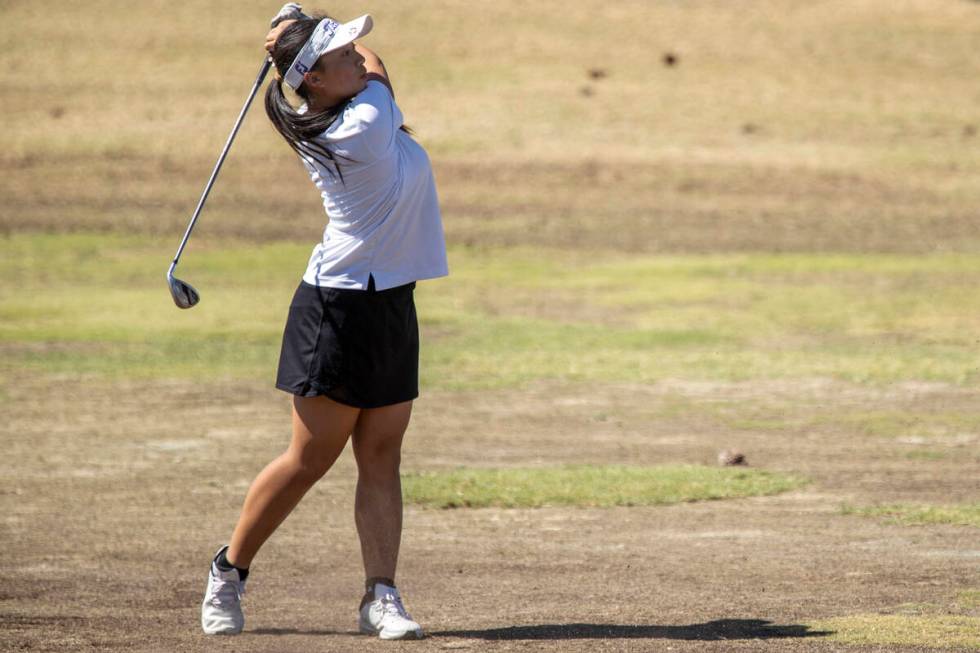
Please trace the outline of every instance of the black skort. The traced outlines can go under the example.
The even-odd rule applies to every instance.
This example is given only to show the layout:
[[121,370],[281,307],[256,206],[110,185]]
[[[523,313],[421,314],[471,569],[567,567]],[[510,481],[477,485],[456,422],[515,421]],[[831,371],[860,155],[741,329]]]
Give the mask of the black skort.
[[418,396],[419,333],[414,298],[415,283],[381,291],[375,291],[372,278],[367,291],[313,286],[301,281],[291,303],[283,337],[276,387],[292,394],[305,397],[326,396],[340,403],[361,408],[373,408],[412,400]]

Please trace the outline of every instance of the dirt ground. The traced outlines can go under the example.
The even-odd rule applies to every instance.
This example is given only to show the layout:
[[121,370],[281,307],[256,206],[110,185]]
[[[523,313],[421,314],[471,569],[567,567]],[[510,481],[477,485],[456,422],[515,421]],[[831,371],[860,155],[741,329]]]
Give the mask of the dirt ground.
[[[978,587],[976,529],[956,526],[903,526],[841,513],[840,505],[898,501],[951,502],[976,499],[976,437],[958,436],[923,443],[823,428],[810,434],[721,428],[711,406],[746,401],[794,415],[850,410],[857,406],[976,405],[978,392],[939,384],[912,384],[874,389],[823,380],[739,384],[678,382],[596,388],[544,384],[521,391],[428,392],[418,401],[402,464],[405,470],[474,465],[538,465],[574,462],[653,464],[679,462],[712,464],[719,449],[737,445],[755,468],[805,473],[813,482],[803,490],[772,497],[642,508],[433,510],[407,507],[399,579],[409,608],[430,635],[422,642],[386,644],[355,634],[361,572],[352,514],[354,469],[349,452],[311,493],[255,560],[246,600],[247,632],[235,638],[208,638],[199,633],[199,609],[209,556],[228,537],[249,481],[286,442],[288,399],[267,386],[162,382],[126,384],[66,379],[64,388],[15,374],[5,382],[3,478],[0,577],[0,650],[78,650],[221,651],[482,650],[830,651],[921,650],[835,644],[806,623],[835,616],[898,611],[909,604],[953,605],[957,591]],[[943,454],[933,459],[912,459],[907,453],[924,445]]]

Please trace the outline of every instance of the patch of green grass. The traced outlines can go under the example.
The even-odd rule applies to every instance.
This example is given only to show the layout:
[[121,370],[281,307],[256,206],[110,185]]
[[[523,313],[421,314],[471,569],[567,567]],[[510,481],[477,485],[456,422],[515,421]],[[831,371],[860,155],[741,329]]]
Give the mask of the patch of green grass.
[[956,598],[956,602],[961,608],[968,609],[973,609],[980,608],[980,589],[968,589],[957,592]]
[[807,623],[811,628],[832,632],[826,640],[857,645],[893,645],[920,646],[941,649],[953,647],[980,647],[980,618],[968,616],[938,614],[934,615],[896,615],[860,614],[823,620]]
[[553,506],[598,507],[655,505],[714,499],[724,499],[774,494],[802,487],[807,481],[799,476],[755,470],[716,468],[688,465],[645,467],[576,465],[559,467],[520,469],[459,469],[450,471],[409,473],[403,476],[403,490],[406,502],[441,508],[466,507],[530,507]]
[[860,507],[848,505],[841,506],[841,514],[888,518],[890,522],[908,525],[948,524],[970,526],[980,528],[980,503],[969,503],[965,504],[936,506],[915,504],[894,504],[866,507]]
[[906,452],[905,458],[912,460],[940,460],[948,458],[950,456],[946,452],[933,450],[915,450]]
[[[450,253],[452,277],[420,284],[417,293],[422,335],[422,383],[429,388],[462,389],[512,387],[540,380],[647,383],[670,378],[731,381],[822,376],[863,383],[888,383],[910,379],[966,384],[978,380],[972,322],[980,312],[980,300],[972,291],[977,282],[958,255],[926,257],[835,257],[829,263],[810,256],[598,256],[584,267],[577,254],[554,250],[453,248]],[[5,364],[37,373],[119,375],[134,377],[272,377],[288,305],[311,248],[305,244],[192,241],[177,274],[200,290],[203,301],[189,312],[174,308],[163,277],[175,242],[108,234],[16,234],[0,239],[0,344]],[[923,415],[883,414],[856,415],[854,427],[868,434],[898,432]],[[781,429],[782,415],[737,414],[735,427]],[[980,416],[964,414],[934,426],[941,433],[980,430]],[[935,314],[956,326],[925,330],[914,317]],[[893,294],[893,286],[908,275],[929,279]],[[817,281],[791,271],[814,266]],[[964,293],[938,294],[939,288],[960,288]],[[885,290],[869,296],[867,288],[879,285]]]
[[190,246],[176,274],[201,291],[202,303],[187,312],[174,307],[164,275],[172,253],[172,243],[108,234],[71,234],[59,236],[27,234],[0,239],[0,274],[10,282],[0,289],[0,345],[7,366],[37,373],[70,374],[93,374],[105,377],[152,378],[189,378],[237,376],[260,377],[273,375],[281,334],[291,294],[299,275],[288,273],[308,248],[280,243],[257,248],[211,247],[206,240]]
[[[814,256],[622,256],[594,259],[586,269],[573,255],[512,250],[505,257],[496,252],[466,249],[457,253],[464,266],[454,269],[454,284],[430,303],[431,317],[447,328],[444,351],[452,355],[480,350],[480,330],[465,322],[464,315],[492,330],[501,327],[532,332],[540,322],[519,320],[503,325],[484,321],[484,316],[520,315],[544,320],[554,327],[539,334],[551,356],[534,362],[535,369],[557,375],[577,376],[560,355],[569,350],[595,378],[648,381],[677,376],[734,380],[824,375],[858,382],[885,383],[904,378],[942,380],[958,383],[977,374],[969,331],[948,326],[971,319],[961,309],[977,300],[966,298],[936,299],[939,284],[969,290],[954,279],[968,273],[967,257],[936,258],[837,256],[828,262]],[[649,346],[619,357],[617,338],[626,330],[645,333]],[[576,323],[599,326],[614,352],[598,349],[575,328]],[[511,361],[507,349],[493,353],[506,370],[543,350],[538,344],[530,352],[520,351]],[[946,313],[946,327],[921,328],[936,312]],[[466,378],[462,369],[458,385],[481,384],[480,378]]]
[[980,431],[980,413],[970,413],[953,411],[933,412],[890,410],[879,410],[832,416],[826,418],[835,421],[843,428],[851,429],[862,435],[891,437],[904,436],[915,436],[928,437],[947,436],[959,433]]

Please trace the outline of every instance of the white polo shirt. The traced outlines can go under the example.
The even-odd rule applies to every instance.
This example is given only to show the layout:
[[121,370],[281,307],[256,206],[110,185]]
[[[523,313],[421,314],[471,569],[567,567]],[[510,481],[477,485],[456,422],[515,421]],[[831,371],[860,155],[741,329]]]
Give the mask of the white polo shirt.
[[399,128],[403,123],[403,117],[388,88],[379,81],[371,80],[363,91],[353,98],[342,115],[318,139],[337,156],[344,180],[303,156],[303,161],[321,194],[328,219],[322,242],[315,246],[303,280],[311,285],[366,290],[370,274],[374,277],[376,290],[383,290],[419,280],[445,276],[448,272],[444,235],[430,161],[423,148]]

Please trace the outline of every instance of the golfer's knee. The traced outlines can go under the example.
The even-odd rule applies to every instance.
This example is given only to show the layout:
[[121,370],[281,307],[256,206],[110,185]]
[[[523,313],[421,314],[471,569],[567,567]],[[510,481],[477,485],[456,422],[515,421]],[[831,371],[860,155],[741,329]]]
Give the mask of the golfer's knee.
[[325,475],[332,465],[334,459],[332,457],[307,453],[297,453],[290,456],[290,463],[292,467],[294,477],[298,482],[302,482],[312,485]]
[[355,457],[361,478],[379,476],[389,477],[393,474],[397,474],[400,466],[400,458],[401,446],[400,438],[379,438],[366,441],[362,441],[355,445]]

